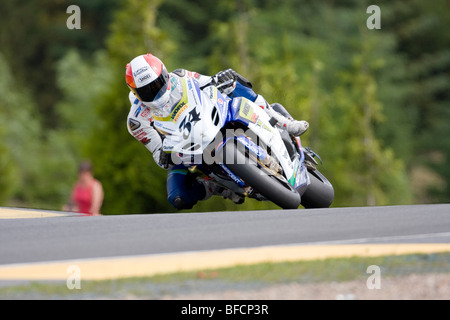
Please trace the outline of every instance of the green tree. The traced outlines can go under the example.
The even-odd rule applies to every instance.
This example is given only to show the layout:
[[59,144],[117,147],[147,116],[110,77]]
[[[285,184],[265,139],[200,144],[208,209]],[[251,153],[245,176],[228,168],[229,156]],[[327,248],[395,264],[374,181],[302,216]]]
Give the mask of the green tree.
[[17,173],[17,168],[14,164],[14,159],[11,150],[11,140],[8,134],[9,125],[11,122],[8,116],[12,115],[9,109],[14,98],[9,90],[10,86],[11,77],[8,66],[1,53],[0,54],[0,72],[3,76],[0,79],[0,178],[0,205],[5,205],[17,183],[14,178]]
[[[447,1],[381,1],[381,30],[367,30],[366,25],[368,1],[349,0],[340,2],[221,0],[215,2],[190,0],[124,1],[82,0],[71,3],[81,6],[82,29],[75,31],[66,29],[66,3],[53,0],[20,2],[5,0],[0,11],[0,29],[9,31],[0,34],[3,57],[0,61],[0,106],[1,110],[0,173],[4,187],[0,201],[36,207],[57,208],[68,194],[76,173],[76,163],[82,158],[92,158],[98,176],[105,185],[105,213],[174,212],[166,199],[165,184],[166,172],[157,167],[148,151],[128,134],[125,121],[129,108],[128,91],[124,81],[124,65],[136,56],[150,51],[161,58],[169,69],[184,68],[208,74],[232,67],[252,81],[255,89],[269,101],[283,103],[295,118],[308,120],[312,128],[302,137],[303,145],[309,145],[322,156],[325,165],[320,169],[332,180],[336,190],[335,206],[412,203],[411,179],[417,202],[448,201],[450,173],[447,163],[450,147],[448,139],[449,125],[449,19]],[[241,207],[217,197],[196,206],[193,210],[240,210],[271,207],[267,204],[249,200]],[[434,183],[415,183],[418,173],[426,174]]]
[[[336,190],[336,205],[364,205],[408,203],[412,200],[404,165],[376,134],[377,127],[385,120],[385,110],[380,98],[392,96],[385,90],[394,84],[395,77],[381,77],[396,61],[401,69],[403,61],[396,56],[391,33],[368,33],[365,26],[364,4],[354,9],[336,5],[300,4],[291,2],[286,4],[273,3],[260,10],[254,9],[247,13],[237,12],[233,23],[245,14],[247,27],[239,30],[247,34],[248,41],[247,58],[243,60],[236,34],[226,22],[217,23],[215,63],[225,56],[234,67],[245,69],[245,61],[251,61],[250,72],[256,80],[256,87],[268,100],[282,102],[295,117],[310,120],[311,128],[303,138],[305,144],[312,142],[311,146],[321,154],[325,160],[324,171],[334,183]],[[390,103],[388,108],[399,109],[400,105]],[[298,19],[285,19],[294,15]],[[383,86],[378,85],[384,80]],[[223,47],[228,49],[222,52]]]
[[407,3],[400,1],[385,4],[387,13],[385,20],[385,27],[394,32],[398,40],[398,52],[407,58],[407,66],[406,70],[408,78],[413,85],[407,96],[403,101],[404,117],[408,118],[412,133],[410,138],[412,146],[407,160],[413,179],[415,194],[419,202],[448,202],[450,198],[450,171],[447,163],[450,153],[450,145],[449,140],[444,138],[450,135],[450,112],[448,107],[450,102],[450,53],[448,49],[450,45],[450,37],[447,31],[450,26],[449,6],[448,1],[440,0],[430,2],[418,0],[414,0]]
[[[149,151],[128,133],[126,120],[130,107],[128,96],[129,91],[125,82],[125,66],[133,57],[150,51],[163,59],[170,56],[170,52],[176,49],[175,45],[164,32],[156,27],[155,20],[160,1],[144,2],[134,0],[124,1],[122,8],[118,10],[111,27],[111,33],[107,40],[108,65],[111,79],[108,91],[100,95],[95,108],[98,119],[96,125],[91,131],[86,149],[86,154],[93,162],[96,169],[95,173],[102,182],[105,190],[105,198],[103,212],[111,214],[164,212],[171,210],[166,199],[165,184],[166,172],[155,164]],[[170,65],[170,58],[164,59]]]
[[[40,116],[40,120],[45,128],[53,128],[58,121],[55,110],[55,105],[62,96],[58,88],[54,64],[65,55],[68,50],[75,47],[86,57],[96,50],[104,47],[104,40],[108,31],[108,27],[112,14],[121,0],[76,0],[71,2],[55,0],[29,0],[25,1],[3,0],[1,4],[0,17],[0,46],[6,60],[14,72],[15,78],[21,83],[25,83],[36,104]],[[81,30],[69,30],[66,25],[66,21],[69,16],[66,12],[68,5],[78,5],[81,10]]]
[[5,196],[3,200],[8,204],[14,203],[18,205],[26,203],[33,198],[32,189],[37,180],[38,172],[38,166],[35,161],[39,156],[39,146],[41,139],[40,124],[36,112],[35,107],[26,88],[22,86],[17,86],[17,81],[14,77],[6,61],[0,53],[0,72],[2,76],[0,80],[0,125],[1,129],[0,134],[2,135],[1,144],[2,151],[1,156],[2,162],[1,166],[3,171],[2,179],[5,194],[13,198],[13,201]]

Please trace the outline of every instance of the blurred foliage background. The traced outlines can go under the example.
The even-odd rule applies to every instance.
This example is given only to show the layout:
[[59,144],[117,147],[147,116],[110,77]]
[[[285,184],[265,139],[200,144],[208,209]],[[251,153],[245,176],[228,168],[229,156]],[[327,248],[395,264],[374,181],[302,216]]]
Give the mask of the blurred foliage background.
[[[77,174],[77,163],[83,159],[92,159],[96,177],[102,181],[105,191],[103,214],[174,212],[166,197],[165,182],[166,172],[155,165],[149,152],[126,131],[126,117],[129,109],[128,92],[124,79],[124,66],[135,56],[149,51],[162,59],[169,70],[183,68],[210,75],[227,68],[233,68],[253,82],[255,90],[271,102],[280,102],[298,119],[309,120],[311,129],[302,137],[303,145],[310,145],[325,161],[321,170],[334,184],[336,195],[334,206],[390,205],[449,202],[450,169],[448,162],[450,147],[450,4],[447,0],[373,1],[347,0],[295,1],[255,0],[146,0],[2,0],[0,16],[0,205],[59,210],[68,199]],[[275,208],[271,204],[248,200],[241,207],[216,197],[196,206],[192,211]],[[374,4],[381,8],[381,29],[368,30],[366,7]],[[65,11],[70,4],[81,8],[81,29],[67,29],[66,22],[70,15]]]

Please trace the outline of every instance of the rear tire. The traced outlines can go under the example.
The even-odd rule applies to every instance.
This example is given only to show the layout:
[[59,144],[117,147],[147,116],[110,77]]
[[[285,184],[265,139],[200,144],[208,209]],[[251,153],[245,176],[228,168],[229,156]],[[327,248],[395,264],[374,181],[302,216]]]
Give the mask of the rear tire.
[[308,171],[308,174],[311,182],[308,186],[306,190],[303,194],[301,203],[306,209],[313,208],[326,208],[330,207],[334,199],[334,190],[331,184],[317,169],[312,172]]
[[[287,181],[283,181],[277,178],[276,176],[268,174],[267,171],[262,168],[258,167],[257,163],[245,156],[245,147],[243,151],[230,141],[229,143],[225,144],[218,156],[220,160],[229,160],[222,162],[235,174],[243,180],[256,191],[272,202],[284,209],[297,209],[301,203],[301,199],[300,195],[294,187]],[[225,159],[222,156],[225,155]]]

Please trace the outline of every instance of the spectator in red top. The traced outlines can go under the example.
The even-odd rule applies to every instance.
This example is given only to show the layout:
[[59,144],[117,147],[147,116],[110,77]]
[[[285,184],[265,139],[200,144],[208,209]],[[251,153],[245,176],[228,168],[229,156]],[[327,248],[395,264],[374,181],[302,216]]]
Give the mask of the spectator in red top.
[[101,182],[94,178],[93,174],[92,165],[89,161],[84,161],[79,164],[78,179],[72,192],[70,204],[64,206],[63,211],[70,211],[82,213],[88,215],[101,215],[100,211],[103,201],[104,194]]

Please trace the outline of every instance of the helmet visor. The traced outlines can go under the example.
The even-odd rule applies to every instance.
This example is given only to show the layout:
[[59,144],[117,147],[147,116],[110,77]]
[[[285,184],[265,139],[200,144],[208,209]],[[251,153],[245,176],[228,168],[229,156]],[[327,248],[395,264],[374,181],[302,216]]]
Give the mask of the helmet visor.
[[136,94],[137,94],[141,101],[148,102],[152,102],[158,99],[161,95],[165,93],[169,84],[168,79],[168,75],[167,71],[164,67],[161,74],[157,79],[146,85],[142,87],[134,89]]

